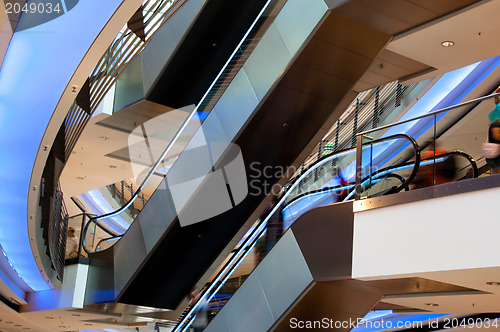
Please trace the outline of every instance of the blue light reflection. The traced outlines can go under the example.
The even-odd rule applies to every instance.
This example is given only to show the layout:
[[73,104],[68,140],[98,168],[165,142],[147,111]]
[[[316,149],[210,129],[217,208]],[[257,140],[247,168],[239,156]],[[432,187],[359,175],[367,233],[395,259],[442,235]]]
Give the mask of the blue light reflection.
[[[120,0],[85,0],[65,15],[41,25],[15,33],[12,38],[6,53],[0,73],[0,206],[0,244],[13,269],[4,263],[1,268],[17,279],[18,284],[23,284],[22,280],[34,291],[46,290],[50,288],[42,276],[35,262],[28,237],[27,216],[27,204],[28,192],[31,188],[30,179],[35,158],[53,112],[62,94],[80,62],[105,24],[121,2]],[[39,179],[34,179],[33,186],[39,187]],[[24,20],[21,15],[20,25]]]

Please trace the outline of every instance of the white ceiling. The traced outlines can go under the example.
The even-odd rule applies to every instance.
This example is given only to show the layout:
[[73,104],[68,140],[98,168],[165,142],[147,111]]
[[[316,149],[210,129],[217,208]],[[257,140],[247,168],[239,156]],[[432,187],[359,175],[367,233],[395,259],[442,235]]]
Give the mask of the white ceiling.
[[127,146],[128,134],[115,130],[96,125],[97,122],[109,116],[109,115],[102,113],[93,117],[83,132],[72,153],[66,165],[60,178],[60,182],[70,216],[82,213],[69,199],[82,193],[133,177],[132,170],[128,162],[108,157],[107,154]]
[[[448,271],[426,272],[409,275],[405,277],[419,277],[464,287],[485,292],[484,294],[463,292],[441,293],[428,293],[405,295],[388,296],[383,299],[383,302],[429,311],[440,313],[449,313],[464,314],[475,313],[498,312],[500,300],[500,286],[488,285],[487,282],[500,282],[500,267],[492,267],[490,268],[484,268],[461,270]],[[430,303],[438,304],[438,306],[432,307],[425,304]]]
[[[500,31],[500,21],[497,14],[500,10],[500,1],[494,0],[490,1],[484,1],[472,6],[472,9],[465,9],[428,23],[395,37],[388,45],[387,49],[394,52],[428,65],[438,70],[407,82],[408,84],[441,74],[500,54],[500,45],[498,41],[498,35]],[[444,41],[452,41],[456,44],[451,47],[444,47],[440,44]]]

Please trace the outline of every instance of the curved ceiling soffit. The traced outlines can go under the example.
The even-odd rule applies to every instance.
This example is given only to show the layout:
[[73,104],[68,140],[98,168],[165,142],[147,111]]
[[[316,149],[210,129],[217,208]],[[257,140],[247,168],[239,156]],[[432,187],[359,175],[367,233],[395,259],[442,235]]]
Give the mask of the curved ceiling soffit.
[[[114,12],[90,46],[81,60],[62,93],[53,112],[42,139],[40,143],[31,174],[30,185],[30,189],[38,187],[41,180],[43,170],[50,150],[58,131],[64,120],[81,87],[89,76],[95,65],[114,39],[121,29],[137,10],[142,3],[142,0],[122,0]],[[37,201],[38,191],[29,190],[28,195],[27,213],[28,219],[28,234],[34,259],[39,270],[46,282],[50,285],[49,279],[40,258],[40,253],[36,241],[36,218],[29,217],[35,215],[37,208]]]

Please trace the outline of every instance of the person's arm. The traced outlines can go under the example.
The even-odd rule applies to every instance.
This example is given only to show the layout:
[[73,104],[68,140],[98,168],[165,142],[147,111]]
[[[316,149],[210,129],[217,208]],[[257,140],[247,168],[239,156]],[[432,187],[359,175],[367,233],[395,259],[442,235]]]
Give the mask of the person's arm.
[[497,141],[500,141],[500,127],[494,127],[493,129],[492,127],[490,133],[493,139]]
[[[494,96],[494,100],[495,104],[496,104],[500,103],[500,96],[496,96],[495,98]],[[495,91],[494,93],[500,93],[500,85]]]

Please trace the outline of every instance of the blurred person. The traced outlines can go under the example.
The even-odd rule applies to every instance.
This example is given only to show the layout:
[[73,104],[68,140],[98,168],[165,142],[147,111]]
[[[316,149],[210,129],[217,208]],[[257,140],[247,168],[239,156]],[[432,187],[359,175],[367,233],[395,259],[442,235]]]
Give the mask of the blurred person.
[[[495,96],[494,99],[495,106],[493,110],[488,114],[488,118],[490,122],[491,123],[495,122],[495,121],[500,119],[500,96]],[[498,87],[495,91],[494,93],[500,93],[500,87]]]
[[192,324],[193,326],[194,332],[199,332],[203,331],[208,324],[208,302],[206,297],[201,297],[203,292],[204,288],[200,291],[195,288],[193,288],[189,294],[190,301],[189,306],[191,307],[195,305],[197,301],[201,301],[194,312],[195,318]]
[[[487,142],[494,147],[496,147],[497,152],[492,152],[492,154],[486,156],[486,161],[490,168],[492,174],[500,174],[500,154],[498,153],[500,149],[500,120],[496,120],[490,124],[488,131],[488,138]],[[484,152],[483,150],[483,154],[485,154]]]
[[[351,188],[346,188],[339,191],[335,192],[335,194],[337,197],[335,201],[338,202],[342,202],[353,189]],[[350,183],[349,182],[345,180],[344,176],[341,173],[341,172],[336,169],[335,168],[331,175],[334,177],[338,177],[339,181],[338,187],[339,186],[345,186]]]
[[67,233],[67,237],[65,253],[65,258],[67,259],[74,258],[78,256],[77,249],[78,251],[78,242],[77,238],[75,234],[75,230],[73,227],[69,227]]
[[[488,115],[490,123],[488,131],[487,143],[483,143],[482,153],[485,158],[487,163],[490,167],[491,174],[500,174],[500,144],[500,123],[500,96],[494,97],[495,108]],[[500,87],[498,87],[494,93],[500,93]]]
[[[455,160],[453,156],[449,156],[443,161],[421,166],[419,167],[418,172],[413,181],[414,188],[421,188],[450,182],[454,180],[455,174]],[[427,148],[421,152],[421,162],[425,160],[430,161],[439,156],[451,152],[446,150],[437,146],[437,145],[434,139],[430,140]],[[434,172],[434,167],[435,169],[435,175]]]
[[[268,221],[266,225],[266,229],[264,235],[262,235],[255,245],[255,249],[257,264],[261,262],[267,254],[283,235],[283,214],[281,208],[271,216]],[[274,207],[279,201],[278,197],[275,195],[271,202],[260,216],[259,219],[264,219],[267,215]]]

